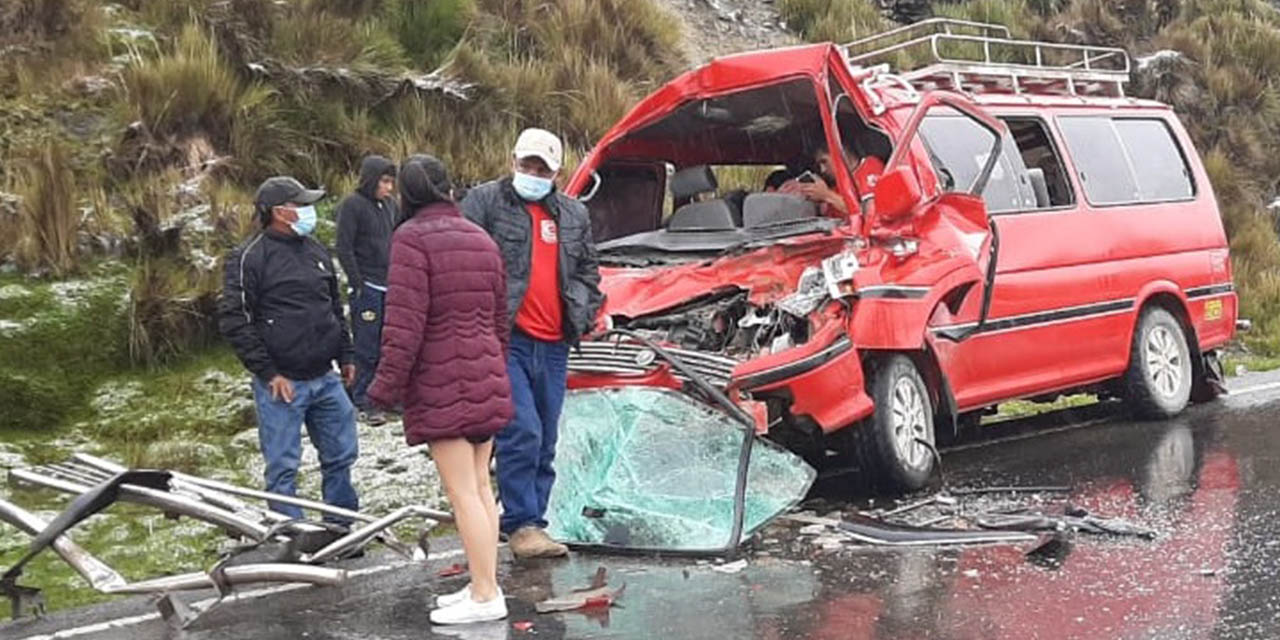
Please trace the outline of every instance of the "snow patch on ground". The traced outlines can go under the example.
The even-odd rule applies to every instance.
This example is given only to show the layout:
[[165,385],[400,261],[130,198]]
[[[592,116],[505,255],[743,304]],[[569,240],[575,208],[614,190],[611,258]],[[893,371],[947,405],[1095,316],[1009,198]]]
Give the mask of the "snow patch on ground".
[[1147,56],[1138,57],[1136,60],[1137,70],[1141,71],[1146,69],[1154,63],[1169,61],[1180,59],[1182,55],[1180,51],[1164,49],[1156,52]]
[[26,330],[30,325],[30,321],[16,321],[0,319],[0,337],[7,338],[11,338],[16,336]]
[[144,396],[143,384],[136,381],[110,381],[99,386],[90,404],[95,413],[105,417],[125,411]]
[[34,292],[28,288],[18,284],[10,284],[0,288],[0,300],[12,300],[24,298],[34,295]]

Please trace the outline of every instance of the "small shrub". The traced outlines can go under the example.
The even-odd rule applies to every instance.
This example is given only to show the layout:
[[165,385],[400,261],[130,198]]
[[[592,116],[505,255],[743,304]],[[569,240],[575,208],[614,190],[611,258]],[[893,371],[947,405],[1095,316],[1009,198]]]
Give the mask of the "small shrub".
[[128,350],[130,361],[137,365],[152,367],[172,361],[212,342],[216,336],[216,327],[213,315],[218,287],[215,270],[206,272],[167,260],[144,260],[136,268],[131,284],[128,305]]
[[4,398],[4,410],[0,412],[0,433],[7,431],[43,431],[55,427],[67,412],[66,401],[60,397],[60,390],[57,385],[43,378],[10,371],[0,371],[0,398]]
[[240,80],[220,59],[216,43],[198,27],[189,25],[183,29],[174,49],[170,54],[152,58],[137,56],[123,74],[127,95],[135,113],[154,136],[178,136],[202,133],[216,137],[226,135],[243,89]]
[[390,0],[384,10],[382,22],[395,37],[411,61],[420,68],[435,68],[459,41],[472,17],[474,5],[471,0]]
[[65,144],[51,140],[28,161],[32,163],[24,177],[19,179],[17,190],[22,199],[19,208],[19,227],[14,253],[20,267],[28,272],[47,271],[56,276],[65,276],[76,269],[77,233],[79,226],[79,215],[76,205],[76,185]]

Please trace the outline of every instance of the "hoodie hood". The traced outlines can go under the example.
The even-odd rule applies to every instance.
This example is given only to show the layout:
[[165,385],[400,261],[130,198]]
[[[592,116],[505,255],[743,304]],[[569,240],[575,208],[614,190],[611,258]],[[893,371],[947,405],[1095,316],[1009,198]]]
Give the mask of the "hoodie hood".
[[396,177],[396,167],[388,158],[378,155],[369,155],[364,158],[361,164],[357,192],[372,201],[377,201],[376,195],[378,183],[382,176]]

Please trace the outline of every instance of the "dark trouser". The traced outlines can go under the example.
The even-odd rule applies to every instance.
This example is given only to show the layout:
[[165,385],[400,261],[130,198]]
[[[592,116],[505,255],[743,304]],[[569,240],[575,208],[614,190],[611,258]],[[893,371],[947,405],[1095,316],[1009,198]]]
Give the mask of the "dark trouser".
[[[294,399],[289,403],[273,398],[266,384],[255,377],[253,383],[259,426],[260,445],[265,461],[264,479],[267,491],[288,496],[296,496],[296,478],[301,456],[301,427],[305,424],[312,443],[318,451],[321,465],[323,499],[328,504],[354,511],[358,509],[358,498],[350,477],[350,470],[358,455],[358,441],[355,422],[355,412],[337,373],[330,373],[319,378],[293,381]],[[295,506],[271,502],[269,508],[294,518],[302,518],[302,511]],[[348,526],[348,519],[325,515],[325,521]]]
[[367,391],[374,378],[379,358],[385,299],[385,293],[366,284],[362,284],[357,296],[353,296],[350,306],[350,313],[355,354],[356,378],[351,390],[352,400],[356,407],[363,411],[370,409]]
[[503,510],[500,520],[501,531],[509,534],[525,526],[545,527],[547,523],[544,518],[555,475],[553,467],[558,431],[558,423],[565,394],[569,348],[564,342],[542,342],[515,330],[511,337],[507,365],[515,408],[515,418],[496,436],[497,479]]

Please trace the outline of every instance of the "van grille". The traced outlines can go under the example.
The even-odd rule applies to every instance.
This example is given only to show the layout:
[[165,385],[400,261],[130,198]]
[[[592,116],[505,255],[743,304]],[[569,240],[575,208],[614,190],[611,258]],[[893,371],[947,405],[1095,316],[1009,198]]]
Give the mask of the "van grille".
[[[644,345],[633,342],[595,341],[582,341],[579,349],[571,350],[568,365],[569,371],[584,373],[639,375],[647,374],[664,362],[653,350]],[[663,348],[719,388],[727,387],[738,362],[729,357],[675,348]],[[684,375],[673,369],[672,373],[678,380],[689,382]]]

